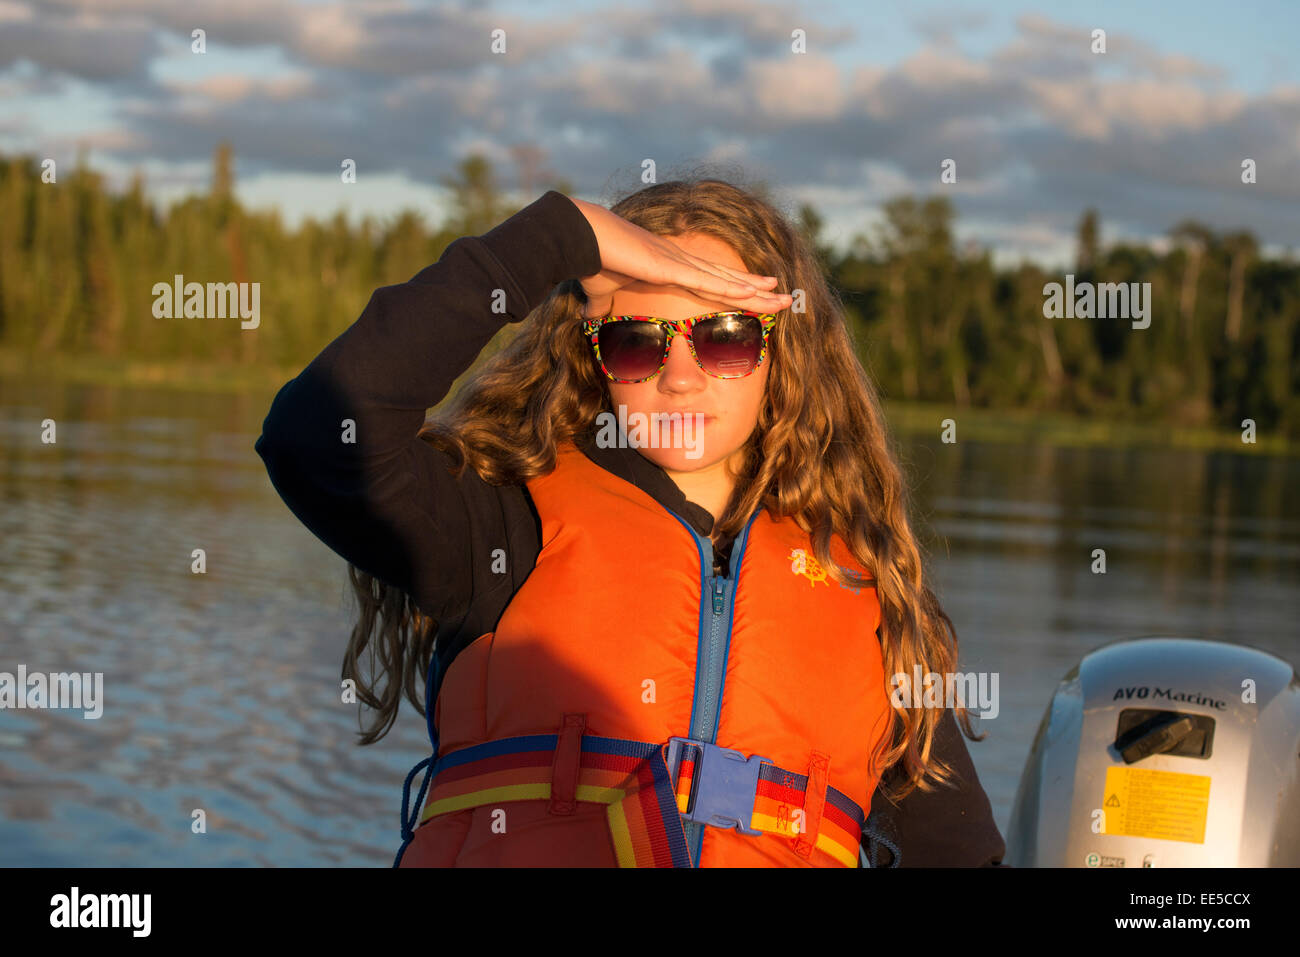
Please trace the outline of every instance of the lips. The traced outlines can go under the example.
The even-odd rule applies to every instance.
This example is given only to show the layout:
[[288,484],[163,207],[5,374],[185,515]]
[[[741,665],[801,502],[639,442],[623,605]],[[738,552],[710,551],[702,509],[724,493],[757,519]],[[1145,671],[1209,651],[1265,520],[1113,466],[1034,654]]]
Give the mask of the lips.
[[704,416],[705,421],[710,421],[716,418],[714,415],[696,410],[671,410],[671,411],[660,413],[662,415],[676,415],[684,418],[690,416],[700,415]]

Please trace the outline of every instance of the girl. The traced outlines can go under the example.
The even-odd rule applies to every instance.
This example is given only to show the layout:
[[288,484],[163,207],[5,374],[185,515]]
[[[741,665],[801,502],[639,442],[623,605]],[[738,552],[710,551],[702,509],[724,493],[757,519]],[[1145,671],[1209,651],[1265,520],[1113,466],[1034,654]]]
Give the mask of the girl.
[[[746,190],[714,178],[651,185],[607,209],[551,191],[481,237],[462,237],[408,283],[377,289],[362,315],[276,396],[256,446],[279,494],[311,531],[347,560],[362,610],[342,668],[376,716],[361,743],[377,741],[394,723],[403,692],[426,715],[434,754],[407,776],[400,866],[780,866],[998,864],[1004,847],[956,724],[974,739],[965,709],[913,708],[891,696],[891,675],[955,671],[956,633],[924,579],[922,559],[907,517],[907,496],[872,386],[854,355],[841,310],[805,241],[772,206]],[[423,420],[505,322],[522,322],[518,333],[428,425]],[[426,769],[413,809],[408,811],[410,785]],[[358,667],[368,656],[373,685]]]

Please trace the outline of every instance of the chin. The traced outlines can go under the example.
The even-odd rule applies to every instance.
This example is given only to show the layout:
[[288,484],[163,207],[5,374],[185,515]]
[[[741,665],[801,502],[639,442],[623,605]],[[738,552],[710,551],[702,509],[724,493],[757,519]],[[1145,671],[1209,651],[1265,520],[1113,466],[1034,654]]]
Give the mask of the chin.
[[705,442],[703,438],[692,448],[638,448],[641,455],[663,468],[675,472],[692,472],[712,466],[726,458],[729,452],[718,452],[716,443]]
[[713,464],[716,460],[701,456],[697,458],[688,458],[683,450],[639,449],[640,454],[662,468],[672,472],[690,472],[698,470]]

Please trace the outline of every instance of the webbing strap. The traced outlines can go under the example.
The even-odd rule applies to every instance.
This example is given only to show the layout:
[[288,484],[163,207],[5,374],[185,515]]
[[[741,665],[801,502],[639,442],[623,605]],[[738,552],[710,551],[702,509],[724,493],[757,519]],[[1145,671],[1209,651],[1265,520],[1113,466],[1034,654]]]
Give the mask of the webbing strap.
[[[752,829],[807,841],[809,832],[816,833],[815,847],[826,852],[848,867],[858,867],[858,853],[865,814],[851,798],[829,785],[825,786],[825,802],[818,822],[811,819],[813,809],[806,797],[809,784],[809,776],[785,770],[765,761],[760,765],[752,816],[747,825]],[[685,745],[676,791],[679,812],[687,811],[699,748],[693,745]]]
[[[698,749],[684,748],[675,789],[667,765],[667,745],[583,735],[573,800],[604,804],[619,867],[691,867],[681,816],[689,810]],[[493,803],[524,800],[550,800],[558,734],[517,736],[468,747],[440,756],[433,769],[434,780],[420,822],[442,814]],[[749,829],[794,838],[799,837],[809,777],[764,762],[760,766]],[[842,792],[828,786],[814,845],[848,868],[857,866],[860,836],[865,817],[861,808]]]

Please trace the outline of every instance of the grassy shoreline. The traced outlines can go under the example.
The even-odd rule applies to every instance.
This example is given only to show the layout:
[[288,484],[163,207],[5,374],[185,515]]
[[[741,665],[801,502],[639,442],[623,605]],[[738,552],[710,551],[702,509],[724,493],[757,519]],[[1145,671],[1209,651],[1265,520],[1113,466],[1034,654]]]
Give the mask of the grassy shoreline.
[[892,429],[907,435],[929,434],[938,439],[943,418],[955,419],[957,437],[987,442],[1036,442],[1065,446],[1141,446],[1228,451],[1241,453],[1290,456],[1300,454],[1300,441],[1257,432],[1255,444],[1243,443],[1240,431],[1202,427],[1180,426],[1158,421],[1148,423],[1090,419],[1063,413],[1015,409],[973,409],[935,403],[885,401],[884,411]]
[[[1254,446],[1242,443],[1239,431],[1194,427],[1180,427],[1158,422],[1145,423],[1092,420],[1060,413],[1007,409],[964,408],[938,403],[886,401],[884,407],[891,428],[902,434],[940,436],[942,419],[951,418],[956,421],[958,442],[964,439],[991,442],[1043,442],[1056,445],[1142,445],[1283,455],[1300,455],[1300,441],[1260,433]],[[145,387],[219,393],[264,392],[269,397],[302,369],[177,360],[140,360],[93,356],[33,355],[8,347],[0,347],[0,377],[7,379],[125,387]]]
[[178,360],[140,360],[100,356],[34,355],[9,347],[0,347],[0,376],[10,379],[37,379],[68,384],[100,385],[126,387],[156,387],[208,392],[239,392],[254,389],[275,390],[299,372],[299,368],[278,369],[272,366]]

